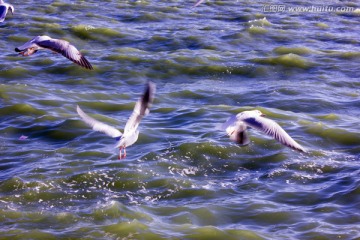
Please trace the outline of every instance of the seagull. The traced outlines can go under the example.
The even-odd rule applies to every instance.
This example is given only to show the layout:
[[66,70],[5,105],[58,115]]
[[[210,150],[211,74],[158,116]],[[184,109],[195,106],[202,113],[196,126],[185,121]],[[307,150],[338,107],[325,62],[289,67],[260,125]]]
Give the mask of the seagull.
[[199,5],[203,2],[205,1],[203,0],[198,0],[193,6],[193,7],[197,7]]
[[[133,111],[125,126],[123,134],[117,129],[104,123],[98,121],[84,113],[81,108],[77,104],[77,112],[84,122],[90,126],[93,130],[97,131],[102,132],[113,138],[117,140],[116,148],[120,148],[119,155],[119,159],[122,159],[126,157],[126,147],[130,146],[136,142],[138,138],[139,133],[138,128],[140,122],[143,117],[149,113],[149,107],[153,101],[155,89],[155,84],[151,82],[148,82],[144,93],[140,99],[136,103]],[[123,155],[121,154],[123,150]]]
[[223,129],[225,129],[231,140],[236,142],[242,145],[247,145],[250,141],[246,131],[248,127],[256,129],[272,137],[284,145],[298,151],[303,152],[308,152],[287,134],[283,128],[274,121],[270,119],[264,117],[265,115],[261,111],[257,110],[252,110],[250,111],[245,111],[238,114],[229,118],[223,125]]
[[71,45],[68,41],[59,39],[54,39],[44,35],[42,36],[38,36],[27,42],[23,45],[19,47],[15,48],[15,51],[24,56],[28,56],[36,53],[40,49],[49,49],[64,56],[75,63],[87,69],[93,69],[92,65],[89,62],[76,48],[75,46]]
[[5,3],[3,0],[0,0],[0,22],[3,22],[4,21],[8,11],[10,11],[13,15],[14,11],[14,7],[10,4]]

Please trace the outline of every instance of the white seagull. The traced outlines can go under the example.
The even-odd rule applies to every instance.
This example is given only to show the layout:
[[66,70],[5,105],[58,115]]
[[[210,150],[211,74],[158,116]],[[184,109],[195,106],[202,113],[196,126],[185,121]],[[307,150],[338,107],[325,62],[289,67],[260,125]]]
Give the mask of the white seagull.
[[253,110],[249,111],[245,111],[238,114],[229,118],[227,122],[223,124],[223,129],[225,129],[227,134],[229,135],[230,139],[242,145],[246,145],[250,142],[246,131],[248,127],[256,129],[272,137],[284,145],[293,149],[303,152],[308,152],[294,140],[274,121],[270,119],[262,117],[265,116],[261,111],[257,110]]
[[28,56],[36,53],[40,49],[49,49],[64,56],[75,63],[87,69],[93,69],[92,65],[89,62],[76,48],[75,46],[71,45],[68,41],[59,39],[53,39],[48,36],[42,35],[44,36],[38,36],[27,42],[23,45],[19,47],[15,48],[15,51],[24,56]]
[[10,11],[13,15],[14,11],[14,7],[10,4],[5,3],[3,0],[0,0],[0,22],[3,22],[4,21],[8,11]]
[[203,0],[198,0],[193,6],[193,7],[197,7],[199,5],[203,2],[205,1]]
[[[151,82],[148,82],[144,93],[140,99],[136,103],[133,111],[125,126],[123,134],[117,129],[104,123],[98,121],[84,113],[78,105],[77,108],[77,112],[84,122],[90,126],[93,130],[97,131],[102,132],[113,138],[117,140],[116,148],[120,149],[119,155],[119,159],[122,159],[126,157],[126,147],[130,146],[136,142],[138,138],[139,133],[138,128],[140,122],[143,117],[149,113],[149,107],[153,101],[155,89],[155,84]],[[122,155],[122,151],[125,153]]]

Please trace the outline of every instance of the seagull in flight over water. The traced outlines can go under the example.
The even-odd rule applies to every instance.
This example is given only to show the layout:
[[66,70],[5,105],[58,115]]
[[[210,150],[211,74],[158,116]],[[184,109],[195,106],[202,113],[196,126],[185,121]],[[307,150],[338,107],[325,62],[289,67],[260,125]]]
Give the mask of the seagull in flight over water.
[[235,141],[241,145],[247,145],[250,141],[247,134],[247,128],[250,127],[258,130],[272,137],[284,145],[298,151],[303,152],[307,152],[307,150],[300,145],[287,134],[283,128],[274,121],[270,119],[263,117],[265,116],[261,111],[257,110],[252,110],[250,111],[245,111],[238,114],[229,118],[223,125],[223,129],[225,129],[231,140]]
[[93,69],[92,65],[89,62],[79,51],[75,46],[71,45],[68,41],[59,39],[54,39],[44,35],[42,36],[38,36],[27,42],[23,45],[19,47],[15,48],[15,51],[24,56],[28,56],[36,53],[40,49],[49,49],[54,52],[62,54],[65,57],[84,68],[89,69]]
[[198,0],[193,6],[193,7],[197,7],[199,5],[203,2],[205,1],[203,0]]
[[140,122],[143,117],[149,113],[149,108],[153,101],[154,97],[155,88],[155,84],[151,82],[148,82],[144,93],[140,99],[136,103],[133,111],[125,126],[123,134],[117,129],[104,123],[98,121],[84,113],[81,108],[77,105],[77,112],[84,122],[90,126],[93,130],[97,131],[102,132],[113,138],[117,140],[116,148],[120,148],[119,155],[119,159],[122,159],[126,157],[126,147],[130,146],[136,142],[138,138],[139,133],[138,128]]
[[3,22],[4,21],[8,11],[10,11],[13,15],[14,11],[14,7],[10,4],[5,3],[3,0],[0,0],[0,22]]

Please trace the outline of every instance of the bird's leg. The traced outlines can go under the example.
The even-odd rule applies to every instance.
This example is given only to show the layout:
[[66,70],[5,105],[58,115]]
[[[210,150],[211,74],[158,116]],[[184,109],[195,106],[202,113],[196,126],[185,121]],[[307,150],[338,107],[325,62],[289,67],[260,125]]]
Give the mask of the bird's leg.
[[[119,158],[118,159],[120,160],[126,158],[126,147],[122,146],[119,147],[120,151],[119,154]],[[123,155],[122,153],[123,150]]]
[[123,147],[121,145],[119,148],[119,155],[118,159],[121,160],[122,158],[122,151]]

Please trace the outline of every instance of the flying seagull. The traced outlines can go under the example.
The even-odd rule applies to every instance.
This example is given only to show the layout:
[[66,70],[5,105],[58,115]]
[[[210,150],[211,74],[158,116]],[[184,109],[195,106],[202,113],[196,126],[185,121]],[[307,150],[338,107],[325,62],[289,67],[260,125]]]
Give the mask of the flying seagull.
[[92,65],[89,62],[76,48],[76,47],[72,45],[66,40],[54,39],[44,35],[45,36],[38,36],[27,42],[23,45],[19,47],[15,48],[15,51],[24,56],[28,56],[34,54],[40,49],[49,49],[53,51],[61,54],[70,60],[84,68],[89,69],[93,69]]
[[4,21],[8,11],[10,11],[13,15],[14,11],[14,7],[10,4],[5,3],[3,0],[0,0],[0,22],[3,22]]
[[203,0],[198,0],[193,6],[193,7],[197,7],[199,5],[203,2],[205,1]]
[[138,126],[142,118],[149,113],[149,107],[153,101],[155,89],[155,84],[151,82],[148,82],[144,93],[142,97],[138,101],[135,105],[134,109],[124,128],[124,135],[117,129],[104,123],[98,121],[84,113],[78,105],[77,108],[77,112],[84,122],[90,126],[93,130],[97,131],[102,132],[113,138],[117,140],[116,148],[120,148],[119,155],[119,159],[122,159],[126,157],[126,147],[130,146],[136,142],[138,138],[139,133]]
[[287,134],[284,129],[274,121],[270,119],[263,117],[265,116],[261,111],[257,110],[252,110],[250,111],[245,111],[238,114],[229,118],[227,122],[223,124],[223,129],[225,129],[227,134],[229,135],[230,139],[242,145],[246,145],[250,142],[246,131],[248,127],[256,129],[272,137],[284,145],[293,149],[303,152],[308,152],[300,145]]

